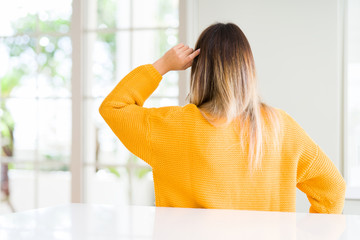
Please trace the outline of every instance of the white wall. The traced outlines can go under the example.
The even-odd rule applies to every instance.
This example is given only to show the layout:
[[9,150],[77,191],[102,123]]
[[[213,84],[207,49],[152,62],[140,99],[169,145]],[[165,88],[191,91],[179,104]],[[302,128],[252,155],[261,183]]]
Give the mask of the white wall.
[[[193,36],[189,36],[190,42],[195,41],[203,29],[216,22],[234,22],[243,30],[249,41],[253,51],[259,79],[259,88],[264,101],[273,106],[283,109],[296,119],[299,123],[320,146],[340,170],[342,165],[341,126],[342,87],[341,82],[342,71],[341,64],[341,26],[340,5],[338,0],[319,0],[315,1],[309,0],[298,1],[288,0],[197,0],[195,6],[197,18],[193,22],[196,26],[191,27],[198,30]],[[297,205],[297,211],[307,212],[309,206],[306,196],[299,191]]]

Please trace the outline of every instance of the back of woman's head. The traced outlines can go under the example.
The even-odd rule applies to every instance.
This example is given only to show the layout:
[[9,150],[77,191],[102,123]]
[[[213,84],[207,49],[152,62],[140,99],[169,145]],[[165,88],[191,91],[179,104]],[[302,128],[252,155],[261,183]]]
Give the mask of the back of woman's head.
[[196,44],[195,49],[201,48],[201,53],[193,62],[191,72],[191,81],[190,102],[207,111],[215,118],[221,118],[226,117],[227,121],[229,122],[236,117],[247,108],[251,106],[251,100],[258,101],[256,87],[255,68],[254,61],[250,46],[245,36],[238,26],[231,23],[225,24],[219,23],[210,26],[203,31]]
[[237,25],[230,23],[225,24],[221,23],[217,23],[210,26],[202,32],[196,44],[195,49],[201,49],[201,53],[194,60],[192,65],[191,74],[190,102],[196,105],[200,110],[206,114],[208,120],[214,125],[221,119],[229,123],[236,119],[241,123],[248,126],[247,133],[243,131],[241,137],[247,135],[249,139],[249,152],[250,164],[253,169],[260,167],[262,154],[263,136],[263,121],[261,111],[263,109],[276,129],[277,124],[275,111],[261,102],[258,96],[255,65],[250,45],[245,35]]

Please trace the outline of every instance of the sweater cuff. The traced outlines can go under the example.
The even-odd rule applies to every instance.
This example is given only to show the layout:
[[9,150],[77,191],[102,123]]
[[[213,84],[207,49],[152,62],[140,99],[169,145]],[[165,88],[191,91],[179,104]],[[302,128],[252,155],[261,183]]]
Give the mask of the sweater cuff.
[[152,78],[151,78],[156,85],[157,86],[159,85],[160,81],[161,81],[163,76],[160,74],[152,64],[148,64],[144,65],[144,66],[149,73],[151,74]]

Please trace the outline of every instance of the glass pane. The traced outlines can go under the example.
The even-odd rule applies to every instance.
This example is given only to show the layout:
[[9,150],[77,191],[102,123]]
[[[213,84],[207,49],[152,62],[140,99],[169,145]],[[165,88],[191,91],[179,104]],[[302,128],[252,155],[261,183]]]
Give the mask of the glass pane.
[[130,49],[131,43],[131,33],[126,31],[122,31],[124,32],[118,32],[117,35],[117,40],[116,45],[117,43],[116,60],[116,69],[115,77],[116,75],[116,80],[115,84],[117,83],[131,71],[131,61],[130,63],[131,55],[131,47]]
[[92,90],[92,96],[102,96],[107,95],[114,86],[115,79],[116,73],[115,63],[117,47],[116,42],[116,34],[98,34],[96,40],[88,43],[88,46],[93,50],[90,57],[93,61],[89,63],[90,65],[90,69],[92,69],[92,75],[89,76],[88,88]]
[[[132,8],[132,27],[138,28],[149,27],[178,27],[179,23],[178,18],[178,0],[132,0],[134,1],[126,0],[97,0],[97,3],[88,3],[88,28],[93,29],[95,25],[98,28],[127,28],[131,27],[130,16]],[[97,23],[93,23],[92,15],[96,12],[97,18]]]
[[0,8],[0,36],[9,36],[17,34],[34,32],[36,28],[37,17],[36,12],[36,4],[34,4],[34,1],[6,1],[6,7],[4,6]]
[[[110,28],[130,28],[130,19],[131,21],[130,14],[130,0],[90,0],[88,6],[88,16],[87,21],[88,29],[101,28],[99,29]],[[91,17],[96,14],[97,16],[97,23],[95,18]]]
[[[170,29],[165,30],[138,30],[133,32],[133,42],[132,46],[133,56],[133,68],[144,64],[151,64],[159,58],[168,50],[176,44],[178,40],[178,30]],[[146,39],[146,41],[143,40]]]
[[[97,22],[98,20],[97,27],[100,28],[115,28],[116,26],[116,17],[117,1],[115,0],[97,0],[97,3],[96,8],[92,8],[88,10],[91,11],[95,9],[97,10]],[[91,18],[90,14],[89,13],[89,17],[90,19]],[[93,20],[89,19],[89,21]],[[94,26],[90,26],[88,27],[92,27]]]
[[177,97],[179,92],[178,82],[179,78],[179,76],[178,72],[174,71],[171,71],[164,75],[158,87],[154,92],[152,95],[153,96],[166,96]]
[[39,65],[38,86],[39,84],[39,96],[44,97],[48,96],[51,97],[69,97],[71,94],[71,84],[70,80],[71,76],[71,68],[72,64],[71,57],[72,48],[71,44],[71,40],[69,36],[58,37],[42,36],[39,40],[39,53],[37,57]]
[[98,169],[94,166],[89,166],[84,169],[85,179],[86,179],[85,194],[85,201],[88,203],[106,204],[127,205],[129,202],[129,182],[128,171],[124,168],[117,168],[113,167],[101,168]]
[[2,154],[9,157],[13,156],[17,159],[22,161],[27,160],[32,160],[35,156],[36,151],[37,133],[36,127],[37,125],[37,116],[36,118],[37,107],[35,99],[4,99],[1,103],[0,117],[1,131],[1,142],[4,149],[8,149]]
[[70,19],[72,10],[71,5],[72,1],[70,0],[57,1],[53,0],[35,0],[31,1],[8,1],[5,7],[0,8],[0,36],[9,36],[17,34],[28,33],[35,32],[38,26],[39,31],[65,33],[69,31]]
[[165,27],[169,26],[174,27],[178,27],[179,23],[178,18],[179,20],[178,11],[178,0],[132,0],[133,6],[132,8],[133,12],[133,27]]
[[71,148],[71,99],[61,99],[59,100],[39,100],[39,113],[38,117],[39,135],[39,157],[41,160],[45,160],[53,162],[62,162],[70,160]]
[[347,76],[348,77],[347,82],[348,86],[347,90],[348,98],[347,100],[348,104],[347,108],[348,112],[347,132],[348,138],[347,148],[348,172],[348,182],[349,186],[360,187],[360,99],[359,95],[360,89],[360,15],[358,14],[360,10],[360,1],[356,0],[348,0],[348,7],[348,46],[347,53],[348,57]]
[[0,65],[1,95],[3,97],[7,97],[11,96],[18,97],[36,97],[36,78],[37,74],[36,49],[36,39],[32,38],[27,35],[21,35],[14,37],[9,37],[0,39]]
[[72,0],[64,0],[60,1],[52,0],[37,0],[38,4],[39,31],[44,32],[54,32],[67,33],[69,30],[72,11]]
[[116,24],[117,28],[129,28],[131,27],[130,23],[131,19],[130,12],[131,14],[130,8],[131,0],[117,0],[116,17]]
[[144,107],[159,107],[174,106],[178,106],[178,99],[176,98],[155,98],[151,97],[145,102]]
[[33,171],[34,167],[32,163],[21,164],[9,163],[6,167],[8,168],[5,172],[3,168],[2,182],[1,182],[3,191],[6,187],[8,190],[8,194],[1,190],[2,199],[5,200],[0,202],[0,214],[5,213],[9,213],[13,211],[22,211],[34,208],[35,206],[35,176]]
[[[83,151],[84,157],[84,162],[93,164],[97,161],[98,162],[101,146],[101,142],[100,137],[102,134],[101,130],[100,130],[103,126],[106,127],[105,122],[101,117],[98,110],[99,108],[100,101],[94,99],[90,99],[86,98],[84,101],[84,115],[87,120],[83,122],[84,140],[84,148],[87,151]],[[110,145],[111,147],[112,141],[105,143],[106,146]]]
[[71,191],[70,187],[71,185],[71,174],[69,170],[69,165],[50,165],[42,164],[41,169],[38,174],[38,207],[48,207],[61,204],[65,204],[70,203],[71,197],[70,195]]
[[151,169],[147,168],[136,168],[131,170],[131,175],[132,179],[131,183],[132,205],[136,205],[155,206],[155,201],[154,186],[153,177]]
[[[89,66],[92,71],[88,76],[87,89],[92,89],[91,95],[95,97],[101,96],[104,97],[114,88],[117,83],[133,69],[138,66],[155,62],[163,54],[175,44],[177,40],[177,31],[169,29],[168,30],[152,31],[154,30],[144,31],[135,31],[133,35],[132,47],[133,51],[133,63],[131,67],[130,62],[131,58],[130,45],[131,36],[129,32],[119,32],[116,34],[98,34],[96,40],[91,40],[93,34],[89,34],[88,41],[88,45],[91,49],[95,49],[91,53],[87,53],[87,59],[93,59]],[[164,96],[178,96],[178,91],[177,84],[179,75],[175,72],[171,72],[164,76],[165,81],[161,85],[159,90],[153,94]],[[142,39],[147,39],[146,44]]]
[[134,155],[131,152],[130,155],[127,160],[128,164],[130,164],[136,166],[145,167],[151,170],[150,164],[149,166],[145,161],[144,161],[138,157]]

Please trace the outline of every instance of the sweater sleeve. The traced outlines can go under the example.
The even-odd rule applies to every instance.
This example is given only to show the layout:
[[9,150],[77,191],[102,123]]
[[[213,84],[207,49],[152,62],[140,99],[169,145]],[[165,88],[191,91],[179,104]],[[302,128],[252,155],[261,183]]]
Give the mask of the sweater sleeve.
[[346,185],[343,178],[331,160],[326,155],[319,146],[315,146],[317,154],[313,159],[304,158],[300,158],[298,165],[298,169],[297,173],[298,177],[297,182],[297,187],[306,194],[311,205],[309,211],[311,213],[328,213],[341,214],[344,206]]
[[299,125],[297,122],[290,117],[288,118],[292,126],[292,140],[288,139],[294,146],[292,150],[298,158],[297,167],[297,187],[306,194],[311,205],[309,211],[311,213],[332,213],[341,214],[344,206],[345,194],[345,190],[346,186],[343,178],[333,163],[322,150],[308,135]]
[[150,64],[136,68],[123,78],[104,100],[99,109],[101,115],[112,130],[128,150],[146,162],[151,166],[153,165],[151,158],[151,149],[150,128],[149,117],[151,109],[142,107],[145,101],[155,90],[158,86],[162,78],[161,74]]

